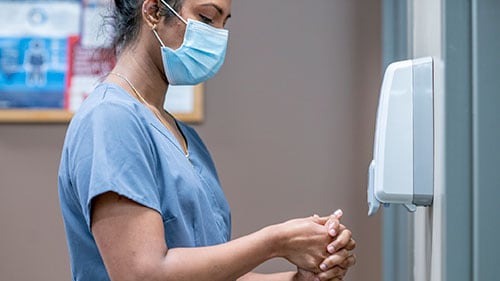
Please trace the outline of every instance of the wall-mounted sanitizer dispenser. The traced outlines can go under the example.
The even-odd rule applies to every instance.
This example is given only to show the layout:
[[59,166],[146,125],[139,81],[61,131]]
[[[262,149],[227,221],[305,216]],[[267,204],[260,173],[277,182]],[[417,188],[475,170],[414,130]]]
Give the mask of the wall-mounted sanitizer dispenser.
[[418,59],[402,61],[393,63],[387,67],[382,84],[377,114],[374,147],[374,158],[370,163],[368,175],[368,195],[369,215],[375,214],[379,208],[380,204],[403,204],[411,211],[415,211],[417,206],[428,206],[432,204],[433,197],[434,169],[434,125],[433,102],[433,61],[431,57]]

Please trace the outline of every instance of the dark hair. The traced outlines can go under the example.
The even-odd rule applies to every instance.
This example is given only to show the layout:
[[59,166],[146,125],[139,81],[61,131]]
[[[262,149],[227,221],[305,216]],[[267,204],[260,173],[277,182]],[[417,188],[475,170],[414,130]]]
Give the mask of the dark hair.
[[[110,24],[113,28],[115,34],[113,40],[112,46],[116,55],[123,48],[134,42],[136,40],[139,33],[142,14],[142,8],[143,0],[114,0],[115,6],[110,18],[111,20]],[[167,7],[158,0],[159,6],[159,14],[168,20],[173,14]],[[180,11],[184,0],[164,0],[177,11]]]

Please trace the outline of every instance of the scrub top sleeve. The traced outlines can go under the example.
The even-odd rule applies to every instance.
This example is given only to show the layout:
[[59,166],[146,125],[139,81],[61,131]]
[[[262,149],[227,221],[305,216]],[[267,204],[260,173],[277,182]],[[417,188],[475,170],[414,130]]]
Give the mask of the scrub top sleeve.
[[83,144],[76,145],[81,149],[79,155],[83,155],[82,159],[74,161],[78,163],[76,169],[77,187],[80,194],[80,202],[89,230],[91,225],[91,207],[92,201],[96,196],[108,192],[114,192],[144,206],[157,211],[161,214],[159,192],[156,181],[156,164],[155,156],[147,128],[148,123],[142,119],[134,106],[112,103],[101,103],[92,110],[82,122],[84,124],[81,128]]

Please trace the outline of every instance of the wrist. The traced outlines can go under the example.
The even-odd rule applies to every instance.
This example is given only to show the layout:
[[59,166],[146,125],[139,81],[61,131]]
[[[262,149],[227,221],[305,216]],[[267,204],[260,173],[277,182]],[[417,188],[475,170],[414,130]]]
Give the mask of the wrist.
[[284,257],[284,251],[285,247],[286,235],[280,226],[281,224],[273,225],[267,227],[263,229],[264,234],[267,239],[267,247],[269,251],[268,255],[270,259],[280,257]]
[[291,279],[286,279],[289,280],[295,281],[314,280],[318,280],[314,273],[304,270],[298,267],[296,272],[293,272],[293,274],[291,277]]

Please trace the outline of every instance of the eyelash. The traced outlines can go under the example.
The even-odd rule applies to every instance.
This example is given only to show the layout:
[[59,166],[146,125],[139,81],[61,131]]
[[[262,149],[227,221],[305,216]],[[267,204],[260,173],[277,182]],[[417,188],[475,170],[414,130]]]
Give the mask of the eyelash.
[[213,20],[201,14],[199,14],[200,17],[203,22],[208,24],[212,24],[213,22]]

